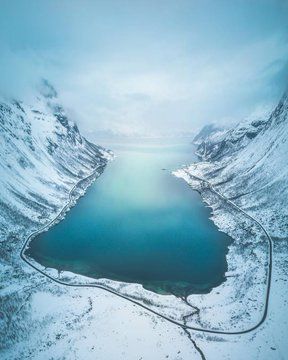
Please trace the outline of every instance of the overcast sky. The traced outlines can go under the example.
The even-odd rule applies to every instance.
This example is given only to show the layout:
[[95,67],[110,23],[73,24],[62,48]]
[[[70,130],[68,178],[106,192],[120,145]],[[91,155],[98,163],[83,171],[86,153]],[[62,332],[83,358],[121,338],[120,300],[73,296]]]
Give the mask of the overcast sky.
[[0,65],[1,72],[0,91],[10,95],[24,98],[28,96],[40,77],[45,77],[57,88],[62,100],[85,133],[110,130],[128,134],[139,133],[156,135],[191,131],[207,123],[231,123],[252,116],[256,116],[276,102],[288,83],[288,0],[206,1],[116,0],[88,1],[0,0],[0,44],[1,48]]

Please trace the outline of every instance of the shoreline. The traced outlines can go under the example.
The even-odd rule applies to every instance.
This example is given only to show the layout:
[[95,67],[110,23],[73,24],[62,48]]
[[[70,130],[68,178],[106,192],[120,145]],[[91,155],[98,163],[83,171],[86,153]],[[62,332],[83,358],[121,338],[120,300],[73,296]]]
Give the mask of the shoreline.
[[[202,183],[206,184],[207,188],[213,192],[227,203],[243,214],[248,218],[258,225],[263,232],[268,241],[269,248],[268,251],[269,256],[268,257],[269,261],[267,266],[268,270],[266,281],[266,288],[264,309],[262,317],[258,323],[253,327],[249,330],[251,331],[255,330],[262,325],[265,321],[267,317],[270,297],[272,279],[273,261],[273,241],[271,237],[263,225],[256,219],[250,215],[234,203],[219,192],[219,191],[215,190],[209,181],[194,174],[192,174],[185,168],[175,171],[175,177],[178,171],[180,172],[183,171],[191,178],[192,177],[199,181],[200,185],[202,181]],[[198,191],[201,197],[203,202],[205,202],[201,193],[201,191],[192,188],[193,190]],[[186,181],[189,186],[191,186],[188,180],[184,176],[182,180]],[[208,204],[207,204],[212,210],[213,215],[213,208]]]
[[[127,300],[164,319],[184,329],[207,333],[226,335],[233,335],[249,333],[259,327],[265,320],[261,319],[256,325],[245,330],[233,331],[232,332],[219,330],[186,325],[186,321],[183,320],[183,323],[179,322],[148,307],[137,301],[132,298],[122,294],[112,289],[108,286],[93,284],[74,284],[70,283],[57,279],[50,275],[46,272],[40,269],[35,265],[26,257],[25,252],[27,246],[32,239],[36,236],[42,232],[48,230],[52,226],[58,221],[63,219],[63,215],[70,209],[73,201],[77,201],[81,195],[76,198],[77,199],[73,198],[73,191],[77,189],[82,182],[91,179],[91,183],[88,184],[84,191],[84,195],[87,188],[102,174],[106,165],[106,163],[104,167],[103,164],[93,171],[93,173],[82,179],[77,182],[69,192],[69,202],[65,205],[57,216],[47,224],[38,230],[29,235],[23,245],[20,254],[21,259],[34,269],[39,272],[46,277],[55,282],[61,285],[73,287],[93,287],[102,289]],[[99,169],[101,167],[101,171],[96,178],[95,175]],[[202,202],[205,202],[202,196]],[[243,213],[247,216],[249,214]],[[36,265],[38,263],[35,261]],[[79,274],[74,274],[77,276]],[[267,307],[268,310],[268,304]]]
[[[35,237],[43,232],[48,231],[50,227],[54,226],[57,222],[63,220],[66,213],[76,204],[80,197],[84,196],[86,191],[99,176],[101,176],[104,170],[107,165],[108,164],[100,165],[90,174],[84,178],[80,179],[70,190],[68,196],[68,201],[62,208],[55,218],[39,229],[31,233],[24,242],[21,248],[20,256],[24,262],[25,252],[26,248],[29,247],[29,244]],[[90,180],[91,177],[91,181],[85,188],[83,194],[79,194],[79,196],[74,198],[72,193],[77,189],[82,182]],[[75,201],[75,204],[73,205],[73,201]],[[98,172],[100,168],[100,172]]]

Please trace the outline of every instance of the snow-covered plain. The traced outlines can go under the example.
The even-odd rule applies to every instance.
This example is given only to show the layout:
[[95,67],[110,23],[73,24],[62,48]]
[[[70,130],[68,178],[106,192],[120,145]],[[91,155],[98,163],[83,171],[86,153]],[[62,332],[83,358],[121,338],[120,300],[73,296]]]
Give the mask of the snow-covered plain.
[[[68,119],[63,108],[57,104],[57,92],[45,81],[32,107],[15,101],[2,100],[0,106],[1,140],[1,213],[1,274],[0,343],[1,359],[168,359],[285,359],[288,349],[285,339],[287,332],[287,228],[287,218],[284,207],[287,196],[287,166],[284,156],[288,142],[287,97],[284,98],[269,120],[212,135],[199,144],[198,154],[205,150],[205,162],[201,162],[175,172],[176,176],[182,177],[196,190],[200,192],[204,200],[213,210],[212,219],[221,231],[228,233],[234,240],[227,255],[228,269],[226,282],[206,295],[192,295],[187,299],[179,299],[172,296],[161,296],[143,289],[140,285],[119,283],[103,279],[98,281],[66,272],[59,274],[54,269],[41,269],[54,278],[69,284],[98,284],[124,295],[181,324],[210,330],[232,332],[249,329],[261,320],[264,310],[269,258],[267,237],[257,223],[228,203],[193,175],[207,179],[216,190],[228,197],[264,225],[275,240],[273,256],[272,285],[268,316],[265,322],[254,331],[240,335],[217,334],[186,330],[124,299],[97,288],[77,288],[54,283],[20,259],[21,248],[28,236],[54,219],[68,201],[70,190],[82,179],[93,173],[95,179],[103,170],[111,153],[86,141],[72,121]],[[79,184],[72,196],[71,207],[91,182],[91,178]]]

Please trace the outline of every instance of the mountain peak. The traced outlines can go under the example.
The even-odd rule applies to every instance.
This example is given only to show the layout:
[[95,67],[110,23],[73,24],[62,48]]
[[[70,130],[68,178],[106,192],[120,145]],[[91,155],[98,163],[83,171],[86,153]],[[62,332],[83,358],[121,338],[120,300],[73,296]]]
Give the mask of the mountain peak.
[[58,95],[56,90],[55,89],[47,79],[42,79],[40,85],[40,93],[45,97],[50,99],[57,98]]
[[274,110],[271,114],[268,122],[266,127],[273,126],[273,124],[279,124],[287,121],[288,117],[288,87],[287,89],[282,96],[282,97],[278,104]]

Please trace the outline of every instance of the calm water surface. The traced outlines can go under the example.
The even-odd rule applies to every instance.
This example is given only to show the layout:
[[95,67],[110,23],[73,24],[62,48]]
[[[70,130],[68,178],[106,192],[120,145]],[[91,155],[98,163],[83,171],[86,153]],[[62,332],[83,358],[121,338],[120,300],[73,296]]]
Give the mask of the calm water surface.
[[43,265],[61,270],[66,270],[96,278],[105,278],[132,283],[142,284],[146,289],[163,294],[172,293],[178,296],[183,296],[193,293],[205,293],[225,280],[227,246],[230,242],[230,238],[217,230],[214,224],[209,220],[210,210],[204,206],[198,193],[192,191],[184,181],[173,176],[163,168],[175,169],[194,160],[192,147],[188,145],[129,145],[112,147],[116,155],[115,160],[109,164],[102,175],[88,190],[86,194],[67,215],[64,221],[34,239],[27,250],[27,254]]

